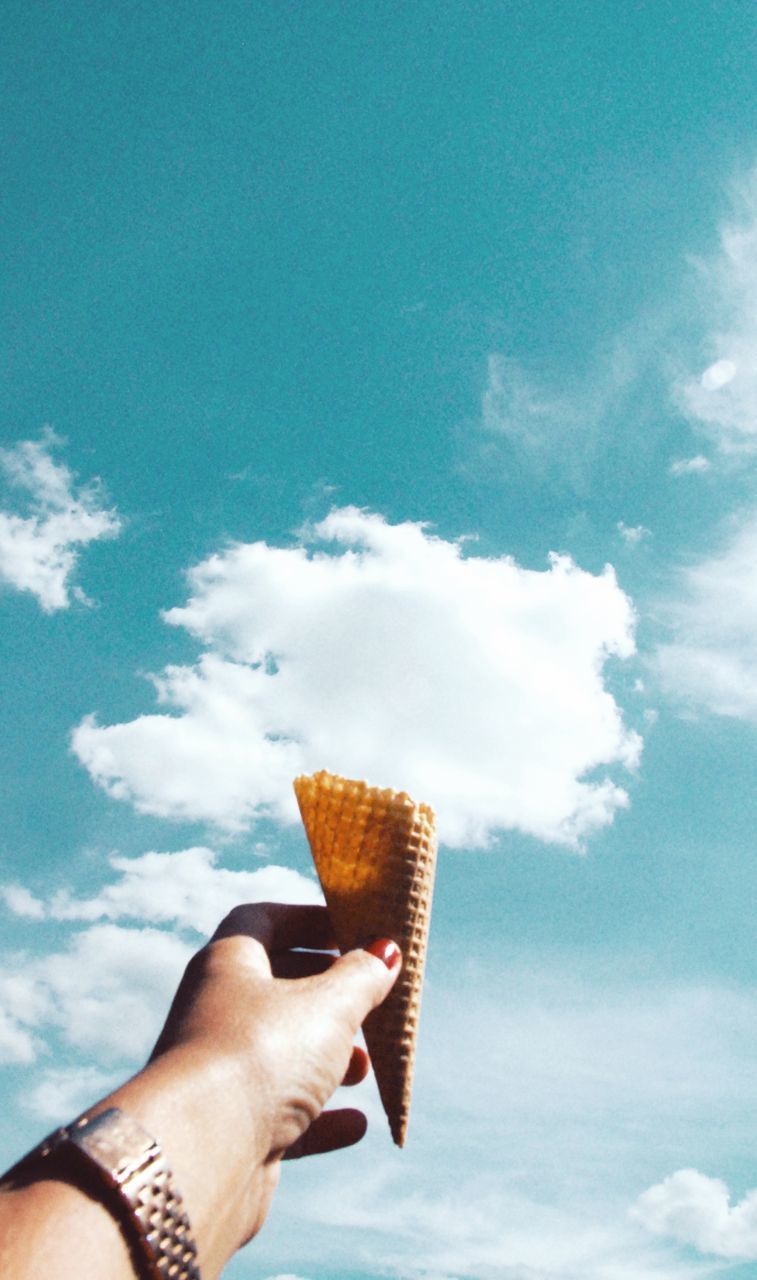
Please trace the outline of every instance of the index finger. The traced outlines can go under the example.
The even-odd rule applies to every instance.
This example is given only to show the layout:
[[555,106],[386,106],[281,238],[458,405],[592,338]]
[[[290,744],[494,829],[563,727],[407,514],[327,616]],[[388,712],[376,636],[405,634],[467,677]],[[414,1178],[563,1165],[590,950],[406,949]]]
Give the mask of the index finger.
[[222,938],[242,935],[257,939],[270,955],[293,948],[319,950],[336,950],[336,942],[326,906],[314,905],[296,905],[264,902],[245,904],[235,907],[221,922],[210,940],[212,942]]

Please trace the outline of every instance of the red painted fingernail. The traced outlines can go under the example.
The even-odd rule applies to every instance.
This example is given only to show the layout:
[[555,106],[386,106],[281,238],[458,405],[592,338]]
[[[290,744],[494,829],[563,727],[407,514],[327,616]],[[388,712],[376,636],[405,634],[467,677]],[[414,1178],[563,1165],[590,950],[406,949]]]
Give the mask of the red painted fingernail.
[[364,949],[382,961],[388,969],[393,970],[400,964],[402,958],[400,949],[394,941],[385,938],[381,938],[373,941],[366,945]]

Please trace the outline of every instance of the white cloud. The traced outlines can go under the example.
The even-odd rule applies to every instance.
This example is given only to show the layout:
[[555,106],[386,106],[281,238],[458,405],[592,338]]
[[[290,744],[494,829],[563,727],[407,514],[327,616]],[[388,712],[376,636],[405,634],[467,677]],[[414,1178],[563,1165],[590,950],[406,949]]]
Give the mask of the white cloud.
[[76,933],[63,950],[33,958],[27,955],[5,955],[0,973],[0,1004],[8,1025],[8,1044],[15,1035],[21,1054],[10,1060],[31,1061],[43,1047],[46,1038],[55,1033],[67,1047],[106,1062],[139,1059],[147,1053],[158,1032],[192,948],[173,935],[149,928],[129,929],[105,923]]
[[[375,1259],[381,1258],[381,1274],[409,1280],[686,1280],[713,1274],[712,1270],[682,1263],[665,1250],[650,1247],[642,1232],[608,1213],[605,1206],[561,1207],[520,1193],[470,1169],[443,1193],[426,1191],[422,1174],[416,1167],[414,1184],[385,1161],[376,1169],[358,1179],[343,1180],[340,1189],[328,1184],[309,1188],[305,1213],[311,1250],[342,1234],[350,1252],[341,1262],[375,1276]],[[401,1195],[396,1192],[392,1183],[401,1183]]]
[[[331,1274],[356,1270],[413,1280],[687,1280],[716,1274],[717,1267],[680,1258],[675,1243],[649,1237],[647,1222],[628,1220],[626,1207],[674,1150],[689,1149],[693,1161],[753,1150],[751,1030],[756,1014],[754,994],[729,988],[629,988],[616,971],[610,986],[602,963],[594,980],[574,976],[563,961],[544,972],[506,958],[498,947],[496,961],[434,961],[426,994],[410,1143],[402,1154],[392,1152],[382,1115],[375,1118],[362,1153],[360,1178],[350,1152],[285,1173],[276,1216],[289,1229],[264,1233],[254,1242],[255,1264],[261,1275],[307,1277],[314,1255]],[[156,1034],[186,955],[170,936],[151,929],[127,930],[110,924],[83,931],[47,958],[9,957],[0,1002],[33,1035],[57,1050],[51,1066],[41,1057],[24,1082],[23,1107],[48,1122],[66,1119],[114,1083],[109,1069],[143,1057]],[[363,1106],[362,1092],[376,1093],[371,1079],[350,1094],[350,1103]],[[471,1053],[470,1045],[480,1043],[484,1028],[486,1052]]]
[[32,919],[44,919],[45,911],[44,903],[29,891],[25,886],[14,884],[0,885],[0,895],[11,912],[17,916]]
[[544,445],[554,435],[555,425],[574,420],[574,409],[568,403],[546,395],[534,382],[528,379],[518,361],[498,353],[491,353],[487,360],[487,378],[481,401],[482,424],[487,431],[508,437],[512,440],[530,447]]
[[688,474],[700,474],[710,469],[712,463],[704,456],[699,454],[692,457],[674,460],[669,467],[669,473],[675,477]]
[[149,928],[129,929],[105,923],[76,934],[68,950],[42,960],[38,973],[50,994],[53,1019],[64,1038],[70,1045],[101,1060],[111,1061],[144,1056],[151,1046],[168,1009],[173,993],[193,948],[173,935]]
[[722,450],[729,452],[754,449],[757,442],[757,288],[757,175],[755,171],[735,193],[735,212],[721,230],[719,252],[709,261],[698,264],[705,297],[709,331],[704,345],[706,354],[703,366],[678,386],[679,403],[694,422],[708,433]]
[[[537,363],[496,351],[488,354],[476,438],[478,457],[489,473],[506,445],[499,464],[509,471],[513,452],[530,468],[559,487],[570,485],[584,495],[591,485],[594,464],[620,432],[625,433],[630,412],[637,421],[646,420],[648,395],[660,376],[660,354],[668,347],[673,314],[669,302],[644,310],[609,338],[605,338],[569,369],[544,355]],[[636,439],[637,448],[649,449],[655,433],[645,433],[643,441]]]
[[94,921],[99,919],[116,920],[134,918],[146,923],[172,923],[208,935],[232,908],[242,902],[261,901],[300,903],[318,903],[323,901],[318,883],[286,867],[269,865],[250,871],[234,871],[216,866],[216,854],[206,847],[195,847],[173,853],[148,852],[137,858],[110,857],[109,863],[119,878],[105,886],[92,898],[79,899],[66,890],[55,895],[47,907],[47,915],[57,919]]
[[701,1252],[728,1259],[757,1260],[757,1190],[749,1191],[739,1203],[731,1205],[728,1186],[719,1179],[707,1176],[694,1169],[681,1169],[640,1195],[631,1214],[653,1233],[670,1237],[684,1244],[691,1245]]
[[[57,1042],[64,1057],[72,1052],[106,1062],[142,1058],[154,1041],[192,947],[180,937],[151,927],[125,928],[113,923],[99,923],[72,933],[63,949],[46,954],[10,953],[0,957],[0,1064],[31,1064],[47,1052],[50,1042]],[[285,867],[269,865],[252,870],[232,871],[217,866],[214,851],[199,846],[174,853],[149,852],[137,858],[112,857],[109,864],[117,876],[89,898],[77,898],[68,890],[58,892],[47,902],[35,897],[23,886],[0,886],[0,894],[14,913],[27,919],[79,922],[139,920],[142,926],[167,923],[208,935],[231,908],[243,901],[322,902],[317,882]],[[86,1095],[93,1079],[91,1066],[56,1065],[42,1076],[24,1103],[41,1117],[73,1111],[64,1102],[75,1094]]]
[[757,573],[757,516],[733,524],[729,540],[723,550],[700,560],[683,573],[680,599],[668,603],[667,608],[673,631],[673,639],[659,647],[653,663],[668,693],[686,705],[703,708],[720,715],[757,721]]
[[61,1124],[79,1114],[96,1099],[106,1094],[120,1082],[117,1074],[110,1074],[91,1066],[55,1067],[47,1069],[21,1096],[20,1101],[25,1110],[49,1124]]
[[32,1062],[36,1059],[39,1048],[39,1044],[34,1035],[4,1009],[0,1009],[0,1064],[4,1065],[15,1064],[27,1064]]
[[52,458],[52,450],[62,442],[48,429],[39,440],[22,441],[10,449],[0,451],[0,466],[11,486],[27,493],[27,513],[22,515],[0,510],[0,579],[16,589],[33,593],[46,613],[69,606],[72,596],[86,603],[86,598],[80,588],[71,586],[71,579],[76,568],[79,548],[93,541],[114,536],[119,532],[120,522],[114,512],[103,507],[97,483],[77,487],[69,468]]
[[[531,1195],[565,1203],[566,1185],[594,1186],[613,1169],[607,1190],[629,1199],[651,1180],[646,1175],[685,1148],[692,1163],[750,1150],[757,1134],[754,1117],[745,1122],[755,1066],[753,1027],[757,1013],[757,997],[753,991],[716,984],[636,984],[618,973],[608,980],[608,966],[598,959],[593,977],[573,974],[569,959],[557,957],[552,967],[528,971],[533,960],[468,963],[443,986],[434,984],[434,969],[425,997],[411,1137],[421,1146],[437,1143],[434,1127],[440,1114],[453,1118],[471,1152],[487,1140],[493,1149],[518,1153],[519,1185]],[[484,1037],[486,1053],[472,1054],[469,1049]],[[550,1162],[543,1160],[548,1134],[552,1145]]]
[[[651,1239],[639,1220],[628,1220],[627,1207],[672,1153],[686,1148],[693,1157],[750,1159],[757,1131],[751,1106],[754,1066],[752,1030],[757,1010],[754,993],[725,987],[633,985],[597,956],[590,976],[578,977],[563,956],[548,970],[534,969],[532,956],[518,965],[498,948],[496,960],[472,961],[450,955],[442,971],[434,960],[425,997],[409,1141],[401,1155],[390,1152],[383,1116],[372,1122],[363,1148],[361,1177],[350,1177],[348,1162],[299,1171],[293,1185],[284,1171],[278,1216],[300,1227],[288,1235],[279,1255],[296,1272],[318,1255],[333,1275],[349,1270],[420,1280],[685,1280],[717,1274],[720,1265],[683,1256],[673,1241]],[[349,1093],[364,1107],[361,1091],[375,1088],[371,1082]],[[255,1248],[267,1248],[264,1232]],[[380,1257],[383,1271],[371,1266]]]
[[617,528],[621,536],[628,546],[635,547],[646,537],[651,536],[650,530],[643,525],[631,526],[626,525],[622,520],[617,523]]
[[571,843],[609,822],[628,797],[602,766],[635,766],[641,739],[624,727],[620,710],[602,680],[605,660],[633,654],[633,611],[609,567],[599,576],[582,571],[565,556],[553,556],[546,572],[521,569],[511,558],[491,559],[464,554],[462,544],[433,537],[421,524],[390,525],[379,516],[346,507],[334,511],[311,532],[310,540],[331,546],[310,551],[303,545],[283,550],[263,543],[236,545],[196,566],[189,575],[192,594],[187,604],[164,615],[170,624],[184,627],[208,647],[195,666],[168,666],[155,683],[165,712],[106,727],[87,717],[73,733],[73,749],[98,783],[143,811],[168,817],[207,820],[231,831],[242,829],[261,814],[295,821],[291,782],[296,773],[324,767],[382,785],[400,786],[437,807],[442,838],[451,844],[484,843],[495,829],[517,827],[544,839]]
[[732,360],[722,359],[716,361],[705,370],[700,379],[700,386],[707,391],[713,391],[720,390],[733,380],[737,372],[737,366]]

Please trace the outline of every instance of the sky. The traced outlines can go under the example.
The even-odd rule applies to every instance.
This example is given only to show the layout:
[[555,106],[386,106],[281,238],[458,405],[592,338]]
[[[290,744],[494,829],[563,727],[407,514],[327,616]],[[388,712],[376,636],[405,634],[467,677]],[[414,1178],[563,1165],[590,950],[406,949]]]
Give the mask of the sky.
[[371,1078],[355,1091],[371,1122],[363,1147],[287,1166],[269,1224],[227,1270],[231,1280],[658,1280],[757,1277],[757,954],[754,946],[757,723],[757,15],[747,0],[486,0],[199,4],[8,0],[4,8],[0,476],[0,732],[0,1157],[5,1164],[142,1064],[187,958],[234,902],[320,900],[290,782],[319,767],[406,791],[436,807],[441,845],[408,1146],[394,1150]]

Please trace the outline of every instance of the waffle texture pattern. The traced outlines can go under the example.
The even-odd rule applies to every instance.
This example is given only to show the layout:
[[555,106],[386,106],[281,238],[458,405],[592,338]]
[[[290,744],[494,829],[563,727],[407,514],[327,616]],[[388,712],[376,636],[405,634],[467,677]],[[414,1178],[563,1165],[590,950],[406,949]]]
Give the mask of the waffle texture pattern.
[[407,1131],[437,852],[434,811],[428,806],[414,802],[406,793],[371,786],[322,771],[295,779],[294,787],[311,849],[341,952],[363,945],[372,937],[390,937],[400,946],[404,960],[401,974],[386,1001],[369,1015],[363,1027],[379,1090],[395,1143],[403,1147]]

